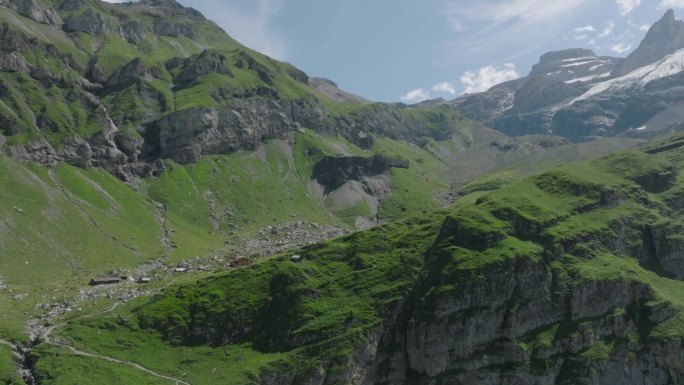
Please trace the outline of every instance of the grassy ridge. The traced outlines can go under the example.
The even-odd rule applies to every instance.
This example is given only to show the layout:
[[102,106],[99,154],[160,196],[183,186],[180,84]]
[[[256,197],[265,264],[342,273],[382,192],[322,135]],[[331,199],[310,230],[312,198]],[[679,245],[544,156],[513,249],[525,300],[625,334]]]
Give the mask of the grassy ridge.
[[[656,301],[665,301],[678,310],[675,316],[637,332],[642,334],[627,345],[611,340],[600,340],[574,357],[600,361],[643,340],[684,337],[682,326],[684,282],[669,278],[668,273],[652,269],[640,256],[642,238],[638,235],[649,228],[663,226],[675,242],[681,219],[673,210],[680,210],[672,197],[673,191],[681,191],[682,180],[675,173],[683,166],[681,148],[652,153],[638,151],[611,156],[597,161],[573,164],[519,181],[460,204],[449,210],[406,220],[301,250],[307,261],[296,265],[286,256],[278,256],[250,268],[221,274],[172,289],[149,301],[142,300],[105,317],[70,324],[63,335],[82,348],[125,359],[130,359],[170,373],[186,371],[195,384],[210,383],[216,379],[200,368],[207,364],[199,356],[232,355],[232,349],[248,349],[242,356],[241,371],[231,383],[242,384],[256,381],[255,374],[261,371],[288,373],[296,379],[322,364],[332,373],[344,370],[354,360],[356,349],[368,339],[371,332],[391,320],[391,310],[412,294],[431,315],[430,304],[438,298],[457,294],[473,280],[483,280],[482,273],[517,260],[529,260],[568,278],[570,286],[592,281],[624,281],[647,285]],[[529,352],[581,332],[582,321],[549,325],[518,342]],[[145,346],[158,346],[173,355],[186,355],[180,370],[178,358],[144,354]],[[653,145],[653,151],[672,145],[668,142]],[[625,241],[616,246],[615,237]]]

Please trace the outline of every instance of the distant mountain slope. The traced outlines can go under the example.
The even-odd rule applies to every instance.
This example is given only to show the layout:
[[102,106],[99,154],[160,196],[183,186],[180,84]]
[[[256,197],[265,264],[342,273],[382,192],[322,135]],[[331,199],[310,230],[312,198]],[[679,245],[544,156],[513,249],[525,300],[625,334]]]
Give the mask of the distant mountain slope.
[[[682,256],[682,166],[684,138],[680,135],[632,151],[609,156],[596,161],[570,164],[514,182],[473,199],[465,199],[451,209],[409,219],[296,251],[304,260],[291,260],[291,252],[248,268],[224,273],[169,289],[155,298],[141,300],[108,314],[69,323],[59,336],[79,349],[137,363],[198,385],[218,383],[235,384],[433,384],[437,383],[538,384],[677,384],[684,379],[682,348],[684,341],[684,260]],[[51,378],[56,373],[79,378],[80,369],[62,365],[65,352],[43,344],[36,350],[38,378]],[[120,367],[100,363],[100,370],[115,378],[122,374]],[[165,351],[163,357],[149,352]]]
[[467,117],[478,120],[509,135],[542,134],[558,135],[577,141],[609,136],[647,137],[682,128],[684,122],[677,113],[684,95],[682,84],[684,37],[684,22],[676,20],[674,12],[670,10],[648,32],[638,49],[624,59],[604,57],[600,58],[588,50],[569,50],[545,54],[527,77],[499,85],[484,93],[463,96],[451,102]]
[[404,108],[387,104],[371,103],[343,92],[329,82],[311,81],[306,74],[288,64],[276,61],[242,46],[198,12],[170,0],[145,0],[135,3],[110,4],[96,0],[5,0],[0,6],[0,140],[9,154],[18,159],[52,165],[61,161],[85,167],[100,165],[124,180],[158,174],[163,167],[158,159],[170,159],[183,163],[193,163],[205,155],[226,154],[241,150],[254,150],[262,140],[277,138],[308,128],[325,135],[340,136],[364,148],[371,148],[375,135],[419,143],[429,139],[449,139],[458,123],[455,111]]

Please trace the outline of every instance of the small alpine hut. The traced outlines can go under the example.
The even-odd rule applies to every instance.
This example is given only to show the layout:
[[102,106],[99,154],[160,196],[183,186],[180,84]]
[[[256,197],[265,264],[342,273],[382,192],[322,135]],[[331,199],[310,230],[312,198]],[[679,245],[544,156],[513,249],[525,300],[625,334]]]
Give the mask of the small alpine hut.
[[114,284],[118,284],[122,282],[122,279],[119,277],[100,277],[98,278],[94,278],[90,281],[90,285],[93,286],[109,285]]

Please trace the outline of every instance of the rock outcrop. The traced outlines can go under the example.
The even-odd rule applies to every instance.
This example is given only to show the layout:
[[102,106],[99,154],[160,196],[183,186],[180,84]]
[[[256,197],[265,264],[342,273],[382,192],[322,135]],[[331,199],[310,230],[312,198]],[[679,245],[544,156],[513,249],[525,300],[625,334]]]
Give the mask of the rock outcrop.
[[261,98],[235,99],[228,108],[214,109],[193,109],[168,115],[155,123],[148,136],[156,146],[150,148],[149,156],[157,153],[159,157],[171,159],[183,163],[196,162],[202,155],[228,153],[240,150],[254,150],[260,141],[271,138],[276,138],[298,129],[299,125],[283,112],[281,107],[276,101]]
[[119,28],[116,22],[104,14],[91,9],[88,9],[79,14],[72,14],[65,18],[63,28],[66,32],[82,32],[94,35],[101,35],[111,33],[120,34]]
[[377,155],[370,158],[358,157],[332,157],[326,156],[319,161],[314,168],[312,178],[325,187],[325,193],[328,193],[343,185],[350,180],[356,181],[360,181],[367,177],[371,177],[386,173],[393,168],[409,168],[409,163],[407,160]]
[[9,8],[26,17],[43,24],[47,24],[59,27],[62,23],[62,20],[58,14],[53,8],[46,5],[37,0],[0,0],[0,6],[4,6]]

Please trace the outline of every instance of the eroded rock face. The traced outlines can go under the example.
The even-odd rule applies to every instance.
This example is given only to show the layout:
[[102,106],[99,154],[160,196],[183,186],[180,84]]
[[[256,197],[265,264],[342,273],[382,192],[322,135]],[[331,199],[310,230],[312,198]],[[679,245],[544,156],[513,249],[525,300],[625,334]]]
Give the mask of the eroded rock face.
[[0,0],[0,5],[5,6],[14,10],[18,13],[40,23],[58,26],[62,25],[62,20],[55,10],[53,8],[41,3],[37,0]]
[[7,23],[0,25],[0,43],[0,52],[9,53],[17,52],[19,53],[27,51],[35,47],[37,43],[35,39],[31,38],[27,35],[17,30],[12,28]]
[[226,56],[213,50],[205,50],[200,54],[184,59],[175,59],[166,64],[169,69],[180,67],[181,69],[180,73],[175,77],[174,82],[176,86],[180,88],[188,86],[195,82],[202,76],[212,73],[216,73],[231,76],[232,75],[229,69]]
[[684,47],[684,21],[676,20],[675,15],[673,10],[668,10],[662,18],[652,26],[638,48],[633,52],[621,63],[617,67],[613,75],[617,77],[624,75],[636,69],[655,62],[661,58],[673,53],[678,50]]
[[158,146],[151,151],[158,152],[160,157],[172,159],[181,163],[187,163],[196,161],[204,154],[215,154],[228,153],[243,149],[252,151],[260,141],[271,138],[276,138],[299,129],[299,125],[291,120],[289,116],[282,112],[282,108],[273,100],[258,98],[253,99],[237,99],[232,102],[229,108],[224,108],[213,110],[204,108],[188,110],[166,116],[156,123],[154,129],[157,134]]
[[379,155],[368,158],[360,157],[331,157],[327,156],[320,160],[314,168],[312,178],[316,180],[319,184],[323,185],[327,193],[343,185],[349,180],[360,181],[367,177],[371,177],[386,173],[392,168],[409,168],[408,160],[391,158]]
[[20,161],[37,163],[46,166],[53,167],[59,164],[61,159],[53,147],[45,140],[41,138],[41,140],[29,142],[23,145],[10,147],[9,154]]
[[146,38],[149,31],[148,27],[143,24],[136,21],[128,21],[123,23],[121,27],[121,31],[123,36],[128,42],[133,44],[137,44],[141,42]]
[[11,53],[7,54],[0,54],[0,70],[11,72],[28,72],[29,68],[27,64],[22,56],[16,53]]
[[65,20],[62,28],[67,32],[82,32],[94,35],[100,35],[108,33],[114,33],[119,34],[118,26],[109,18],[103,14],[89,9],[80,14],[69,15]]

